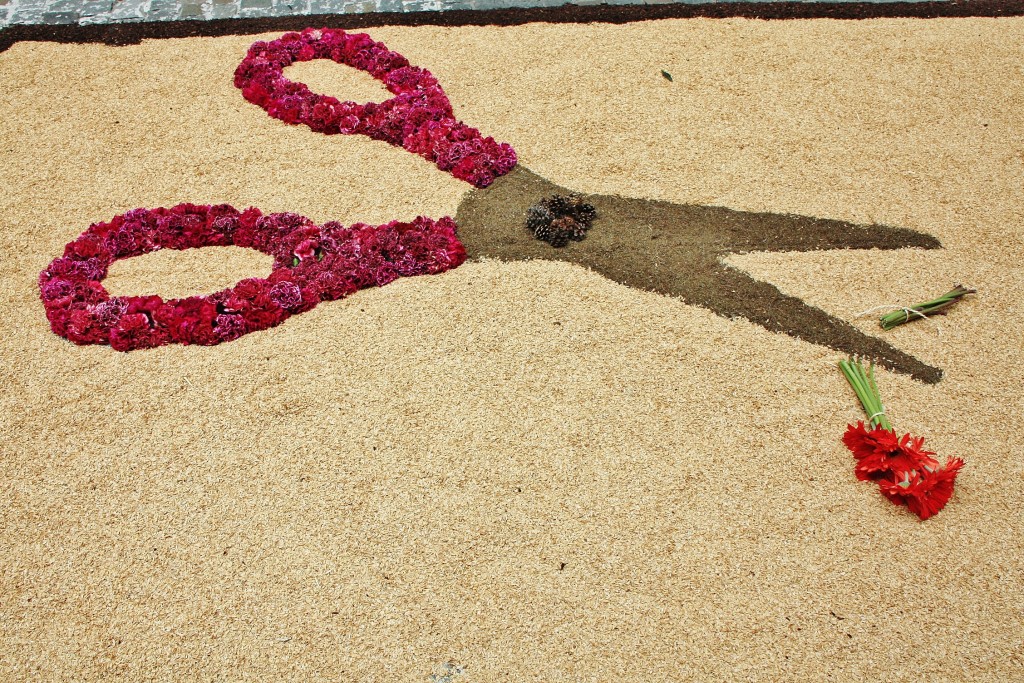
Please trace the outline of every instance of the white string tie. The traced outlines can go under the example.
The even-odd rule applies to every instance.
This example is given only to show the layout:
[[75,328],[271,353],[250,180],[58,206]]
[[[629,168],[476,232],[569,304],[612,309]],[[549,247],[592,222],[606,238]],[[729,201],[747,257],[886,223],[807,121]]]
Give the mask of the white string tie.
[[858,313],[855,317],[860,318],[868,316],[880,311],[892,312],[895,311],[904,311],[908,322],[913,314],[914,315],[928,322],[934,326],[940,339],[942,335],[942,330],[938,323],[930,318],[919,310],[904,306],[886,304],[886,305],[877,306]]

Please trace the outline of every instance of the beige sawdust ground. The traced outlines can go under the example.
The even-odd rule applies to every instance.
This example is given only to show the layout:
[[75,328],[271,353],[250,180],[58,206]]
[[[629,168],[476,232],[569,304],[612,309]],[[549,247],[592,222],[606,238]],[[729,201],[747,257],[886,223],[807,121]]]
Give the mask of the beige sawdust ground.
[[[473,263],[439,277],[408,280],[323,306],[276,329],[213,348],[172,347],[130,354],[73,346],[49,332],[34,284],[39,271],[90,223],[138,206],[220,202],[352,222],[453,214],[467,187],[407,152],[358,137],[325,137],[272,120],[233,89],[230,75],[253,37],[154,41],[127,48],[20,43],[0,56],[0,359],[0,680],[224,680],[425,681],[450,660],[465,670],[456,681],[667,680],[1024,681],[1023,408],[1024,19],[839,22],[671,21],[615,26],[530,25],[514,28],[379,28],[370,33],[440,77],[460,118],[515,146],[523,164],[558,183],[583,190],[898,225],[935,234],[947,249],[920,253],[841,252],[734,256],[730,262],[848,321],[867,307],[918,300],[962,281],[981,290],[935,329],[922,322],[888,334],[895,345],[947,370],[937,387],[884,372],[879,380],[896,425],[925,434],[937,450],[969,461],[950,507],[924,524],[854,479],[840,434],[860,414],[830,351],[615,284],[575,267],[547,263]],[[197,294],[268,270],[263,256],[210,248],[119,263],[108,283],[115,293]],[[302,66],[311,84],[332,75],[319,64]]]

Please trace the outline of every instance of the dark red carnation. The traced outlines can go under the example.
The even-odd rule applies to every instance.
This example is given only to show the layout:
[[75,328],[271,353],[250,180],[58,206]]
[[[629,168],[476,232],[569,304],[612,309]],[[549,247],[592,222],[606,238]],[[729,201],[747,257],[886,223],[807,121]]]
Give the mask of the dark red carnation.
[[192,297],[184,299],[172,300],[165,303],[154,312],[153,319],[156,327],[166,330],[172,341],[184,344],[209,344],[214,337],[213,330],[213,321],[217,315],[217,306],[203,297]]
[[66,335],[69,340],[77,344],[92,344],[106,342],[110,332],[98,322],[91,308],[86,306],[72,310],[67,322]]
[[159,346],[168,342],[169,338],[165,333],[151,327],[149,317],[141,312],[122,316],[117,326],[111,330],[109,340],[111,347],[119,351],[128,351]]
[[241,313],[247,322],[247,327],[252,330],[258,330],[267,329],[283,322],[288,316],[288,312],[270,299],[269,295],[264,294],[260,296],[244,309]]
[[64,256],[80,260],[92,259],[93,258],[108,259],[109,255],[103,246],[102,238],[96,235],[87,232],[71,243],[66,246]]
[[233,297],[242,300],[251,301],[262,294],[264,294],[268,288],[265,280],[254,278],[250,278],[241,281],[235,285],[232,291]]

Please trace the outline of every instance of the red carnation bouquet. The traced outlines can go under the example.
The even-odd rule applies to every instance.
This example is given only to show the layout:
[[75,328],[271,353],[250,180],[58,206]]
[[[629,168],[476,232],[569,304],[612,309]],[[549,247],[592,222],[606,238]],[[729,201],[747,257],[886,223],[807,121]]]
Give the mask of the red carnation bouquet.
[[840,367],[869,417],[866,424],[859,420],[856,426],[850,424],[842,440],[857,460],[855,472],[858,479],[876,481],[882,494],[896,505],[904,504],[923,520],[937,514],[946,504],[952,496],[955,480],[964,463],[960,458],[949,458],[944,467],[933,457],[935,453],[923,449],[924,438],[905,434],[899,437],[886,417],[875,380],[873,363],[866,369],[858,358],[840,361]]

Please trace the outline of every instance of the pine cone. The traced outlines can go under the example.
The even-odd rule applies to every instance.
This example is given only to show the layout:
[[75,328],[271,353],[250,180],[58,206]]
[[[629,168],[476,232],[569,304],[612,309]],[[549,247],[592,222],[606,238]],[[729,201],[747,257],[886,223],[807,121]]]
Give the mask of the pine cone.
[[527,214],[527,226],[533,233],[539,237],[538,232],[547,228],[554,219],[554,217],[546,207],[541,204],[529,208]]
[[574,207],[574,199],[573,195],[555,195],[543,201],[552,213],[559,215],[566,215],[571,213]]
[[582,241],[596,216],[596,211],[593,206],[585,203],[578,194],[557,195],[544,199],[528,209],[526,225],[536,238],[547,242],[557,248],[563,247],[570,241]]
[[573,220],[573,225],[568,238],[573,241],[582,241],[586,236],[588,227],[582,223],[576,220]]
[[571,215],[580,223],[587,227],[584,229],[589,229],[590,225],[596,217],[596,208],[579,200],[574,206]]
[[572,237],[578,225],[574,219],[569,216],[563,216],[551,222],[550,228],[553,233],[551,239],[547,240],[555,247],[560,247],[565,246]]

